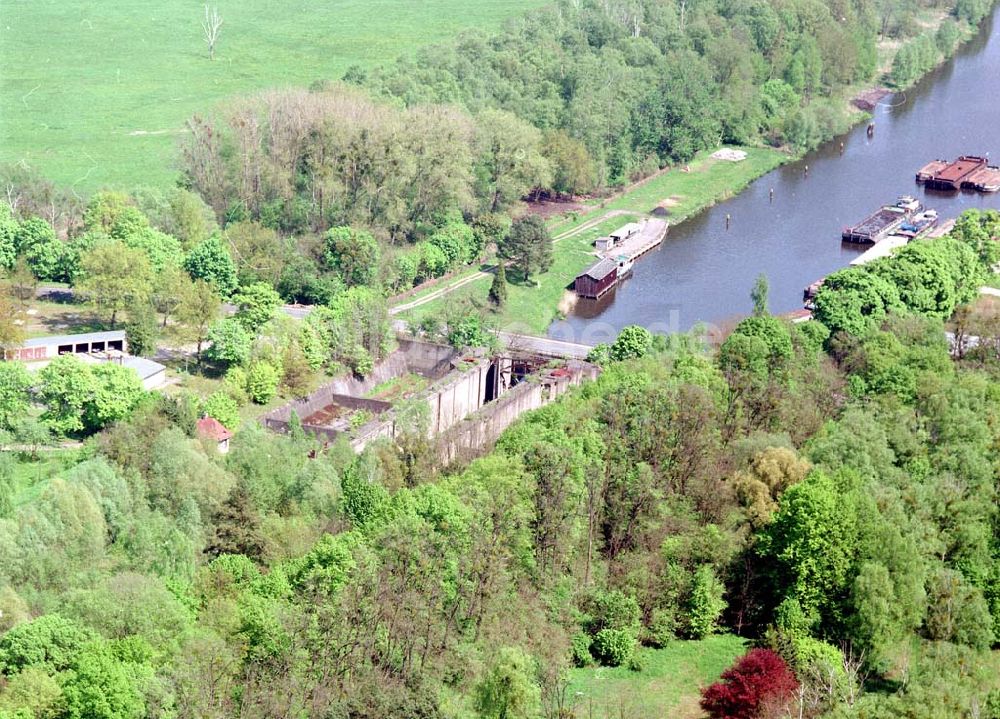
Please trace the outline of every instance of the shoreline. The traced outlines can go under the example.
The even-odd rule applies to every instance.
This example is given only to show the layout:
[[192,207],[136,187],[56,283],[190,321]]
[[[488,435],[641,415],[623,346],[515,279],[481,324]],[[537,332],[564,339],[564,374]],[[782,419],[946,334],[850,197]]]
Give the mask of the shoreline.
[[[595,261],[591,240],[634,218],[654,216],[664,217],[664,213],[653,211],[662,208],[672,228],[743,192],[751,184],[779,167],[801,161],[810,154],[848,135],[874,115],[861,106],[867,96],[886,90],[891,94],[902,92],[920,82],[949,61],[982,31],[994,8],[979,25],[962,34],[949,53],[942,53],[941,60],[905,87],[887,87],[888,78],[882,74],[873,83],[845,88],[836,101],[846,106],[845,127],[829,135],[808,150],[791,153],[788,148],[740,147],[748,152],[768,155],[770,159],[755,164],[735,163],[746,167],[730,172],[721,183],[714,177],[708,179],[695,201],[671,191],[673,184],[684,185],[681,168],[675,166],[652,174],[607,197],[591,201],[582,208],[575,202],[567,212],[549,215],[547,222],[556,242],[553,269],[532,279],[533,285],[508,284],[508,304],[499,312],[487,313],[487,321],[504,329],[515,328],[520,332],[547,335],[552,322],[565,317],[576,298],[568,288],[577,274]],[[479,307],[487,307],[486,298],[491,280],[492,261],[457,273],[449,282],[409,292],[406,310],[396,312],[413,322],[441,311],[447,304],[470,302]],[[704,176],[704,162],[715,149],[697,154],[688,177]],[[953,18],[946,13],[924,31],[933,34],[942,23]],[[661,187],[660,199],[652,202],[647,195]]]

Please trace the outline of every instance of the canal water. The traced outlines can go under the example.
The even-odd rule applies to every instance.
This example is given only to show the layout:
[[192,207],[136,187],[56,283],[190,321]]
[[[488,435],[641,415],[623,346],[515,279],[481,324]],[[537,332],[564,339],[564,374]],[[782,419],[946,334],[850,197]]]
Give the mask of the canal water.
[[[946,63],[909,91],[885,98],[874,114],[875,135],[869,139],[864,124],[795,162],[761,177],[742,193],[672,228],[661,248],[637,261],[633,276],[598,302],[580,300],[566,318],[551,324],[549,336],[590,344],[610,339],[625,325],[639,324],[660,332],[686,330],[698,323],[725,326],[752,309],[749,295],[756,277],[763,272],[770,282],[770,309],[776,314],[802,308],[803,287],[847,264],[862,251],[840,242],[841,231],[902,194],[912,194],[940,212],[943,221],[969,208],[1000,208],[1000,193],[986,195],[970,192],[945,193],[926,191],[913,180],[917,170],[931,159],[989,153],[991,164],[1000,164],[1000,19],[988,18],[979,34]],[[726,214],[732,217],[727,231]]]

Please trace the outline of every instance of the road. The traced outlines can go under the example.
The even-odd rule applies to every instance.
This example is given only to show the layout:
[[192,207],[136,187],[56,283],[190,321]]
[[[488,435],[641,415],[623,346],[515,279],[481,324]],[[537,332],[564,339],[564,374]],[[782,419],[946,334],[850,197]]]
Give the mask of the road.
[[510,350],[514,351],[534,353],[551,357],[579,359],[585,359],[593,348],[592,346],[540,337],[502,332],[497,332],[498,336]]
[[[530,353],[556,358],[585,359],[593,348],[592,346],[541,337],[498,331],[497,335],[501,341],[510,351]],[[392,321],[392,326],[395,331],[401,334],[410,334],[409,324],[404,320],[397,319]]]

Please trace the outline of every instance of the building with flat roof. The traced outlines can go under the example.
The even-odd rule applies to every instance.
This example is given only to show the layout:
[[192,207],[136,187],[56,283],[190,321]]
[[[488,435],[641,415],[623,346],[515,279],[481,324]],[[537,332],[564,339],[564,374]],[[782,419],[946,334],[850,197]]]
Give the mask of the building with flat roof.
[[63,354],[87,354],[112,350],[124,353],[128,350],[125,331],[112,331],[40,337],[26,340],[20,348],[6,351],[4,359],[14,359],[27,362],[52,359]]
[[28,339],[18,348],[5,351],[5,359],[22,361],[28,364],[29,368],[34,365],[40,367],[61,355],[72,354],[87,362],[94,363],[113,362],[132,369],[137,373],[145,389],[150,390],[163,385],[166,380],[166,366],[145,358],[129,355],[126,334],[123,330],[50,336]]

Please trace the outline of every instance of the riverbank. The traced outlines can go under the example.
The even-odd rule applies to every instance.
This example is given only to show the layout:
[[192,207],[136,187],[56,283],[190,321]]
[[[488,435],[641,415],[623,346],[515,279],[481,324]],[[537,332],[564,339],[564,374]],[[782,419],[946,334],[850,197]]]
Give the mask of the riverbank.
[[[717,220],[702,229],[701,220],[694,228],[689,221],[715,205],[739,194],[751,183],[780,166],[800,160],[806,153],[783,152],[770,148],[744,148],[749,156],[741,164],[710,160],[707,151],[690,163],[690,171],[676,167],[635,184],[623,193],[600,201],[585,202],[560,215],[549,217],[547,224],[556,240],[553,266],[549,272],[533,277],[531,285],[510,284],[507,305],[499,312],[490,309],[487,299],[493,269],[487,265],[460,273],[451,281],[418,292],[400,305],[400,315],[416,323],[426,317],[458,312],[462,309],[486,312],[494,324],[523,333],[545,334],[553,320],[571,313],[576,298],[568,289],[576,275],[595,261],[593,239],[633,219],[654,214],[669,219],[672,234],[681,226],[685,235],[712,232]],[[845,142],[853,129],[872,116],[854,106],[853,100],[873,86],[868,84],[847,89],[835,102],[844,106],[842,133],[825,138],[818,146],[817,164],[824,155],[837,155],[836,141]],[[634,280],[627,289],[630,304],[655,301],[661,285],[647,281],[642,289]],[[951,16],[939,12],[921,21],[925,33],[932,33]],[[707,241],[701,241],[698,248],[685,248],[686,253],[734,252],[732,243],[713,250]],[[670,261],[652,256],[637,263],[637,277],[647,273],[645,262],[669,267]],[[949,57],[978,35],[974,27],[960,37]],[[736,237],[746,239],[746,217],[734,217]],[[739,293],[738,285],[720,274],[714,284]],[[777,217],[794,209],[781,203],[782,187],[772,212]],[[674,301],[674,305],[684,304],[684,315],[693,312],[690,293]],[[662,252],[675,254],[679,248],[669,235]],[[715,262],[706,256],[696,264],[703,269]],[[822,207],[835,192],[813,202]],[[868,207],[851,211],[846,223]],[[894,187],[898,181],[884,181],[882,187]],[[743,269],[750,273],[750,263],[743,262]],[[880,127],[885,120],[880,111],[878,119]],[[898,177],[911,177],[912,169]],[[784,191],[789,200],[795,194]],[[690,236],[681,243],[695,241]],[[684,264],[694,261],[689,255]]]
[[[529,284],[510,282],[508,289],[508,301],[504,307],[491,313],[493,321],[505,330],[526,333],[542,334],[565,306],[569,287],[580,272],[595,261],[594,240],[634,219],[655,214],[666,219],[674,226],[716,204],[737,194],[753,181],[784,163],[794,160],[795,156],[775,149],[744,147],[747,157],[739,162],[714,159],[708,151],[701,153],[686,166],[674,168],[636,184],[633,189],[608,199],[585,204],[587,209],[551,218],[547,223],[555,241],[553,264],[549,271],[532,277]],[[418,323],[427,316],[435,316],[461,302],[471,307],[485,308],[492,277],[491,271],[472,269],[449,282],[409,298],[405,304],[410,308],[400,315],[412,323]]]

